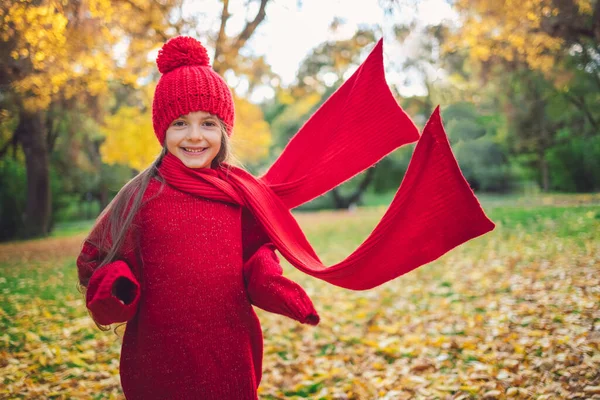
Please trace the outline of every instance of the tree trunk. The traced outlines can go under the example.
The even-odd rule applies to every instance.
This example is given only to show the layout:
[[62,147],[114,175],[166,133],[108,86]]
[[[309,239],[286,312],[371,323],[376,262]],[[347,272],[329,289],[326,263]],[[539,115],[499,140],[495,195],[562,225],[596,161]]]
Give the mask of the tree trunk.
[[348,209],[353,205],[357,205],[360,201],[363,194],[369,185],[372,181],[374,177],[375,167],[370,167],[367,171],[363,179],[359,185],[354,192],[347,197],[345,197],[340,193],[339,188],[333,188],[331,192],[334,202],[334,207],[337,209]]
[[51,208],[51,197],[49,173],[49,158],[47,138],[47,134],[44,124],[43,112],[29,112],[21,110],[18,124],[15,133],[22,146],[25,156],[27,183],[27,192],[23,236],[28,237],[42,236],[47,234],[50,228]]
[[99,141],[93,141],[89,143],[90,145],[90,150],[89,152],[93,163],[100,178],[98,184],[99,188],[97,198],[100,203],[100,213],[109,203],[109,191],[108,184],[106,180],[106,174],[102,167],[102,161],[100,152],[101,142]]
[[100,185],[100,194],[99,198],[100,204],[100,211],[104,210],[109,203],[109,195],[108,186],[103,180]]
[[548,163],[545,156],[545,151],[543,150],[538,154],[539,160],[539,165],[541,177],[541,181],[542,189],[545,193],[550,191],[550,183],[549,168]]

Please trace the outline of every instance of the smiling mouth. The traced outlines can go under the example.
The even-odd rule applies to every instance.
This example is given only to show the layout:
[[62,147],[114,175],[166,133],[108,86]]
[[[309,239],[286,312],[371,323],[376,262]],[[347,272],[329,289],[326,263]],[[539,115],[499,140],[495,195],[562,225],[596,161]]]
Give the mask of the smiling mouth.
[[187,153],[192,154],[200,154],[204,152],[207,148],[197,148],[199,149],[193,148],[188,148],[182,147],[182,150]]

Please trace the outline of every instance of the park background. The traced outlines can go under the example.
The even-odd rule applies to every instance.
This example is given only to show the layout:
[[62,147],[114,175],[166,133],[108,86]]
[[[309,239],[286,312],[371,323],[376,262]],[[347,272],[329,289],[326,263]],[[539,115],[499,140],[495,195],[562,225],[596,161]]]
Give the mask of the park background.
[[[433,0],[268,0],[144,1],[138,0],[26,1],[0,3],[0,242],[0,293],[0,398],[119,398],[117,335],[96,330],[75,287],[75,258],[96,216],[128,180],[151,163],[159,151],[151,124],[151,97],[159,75],[154,61],[159,48],[168,38],[186,33],[206,44],[215,70],[224,76],[235,93],[236,119],[233,143],[236,160],[255,174],[263,173],[306,120],[358,66],[382,36],[387,79],[393,94],[420,129],[438,103],[455,157],[497,229],[457,249],[433,263],[369,292],[351,292],[327,285],[284,265],[285,273],[306,287],[323,319],[316,330],[258,310],[265,333],[265,373],[260,390],[261,398],[388,399],[421,398],[600,398],[600,242],[600,55],[600,2],[588,0],[455,1]],[[337,189],[301,207],[295,213],[324,263],[336,263],[355,249],[375,226],[402,180],[415,145],[407,145]],[[365,146],[377,138],[376,133],[365,132]]]

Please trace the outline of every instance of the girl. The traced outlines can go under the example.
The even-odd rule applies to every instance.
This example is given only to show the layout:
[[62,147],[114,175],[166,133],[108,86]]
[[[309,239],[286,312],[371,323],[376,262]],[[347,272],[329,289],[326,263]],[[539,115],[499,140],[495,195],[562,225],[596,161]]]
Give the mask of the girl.
[[[258,178],[228,164],[229,138],[233,131],[234,113],[232,95],[224,80],[211,69],[206,51],[197,40],[181,36],[167,41],[156,58],[161,77],[153,99],[153,127],[163,150],[155,162],[126,185],[97,220],[77,260],[80,284],[86,291],[86,305],[97,324],[127,322],[120,359],[121,382],[126,399],[256,399],[262,371],[262,331],[251,304],[307,324],[317,325],[320,317],[302,287],[283,276],[275,248],[291,263],[306,273],[345,288],[360,290],[375,287],[437,258],[454,247],[493,228],[464,179],[451,153],[437,109],[421,136],[393,98],[384,80],[381,40],[361,67],[303,126],[265,176]],[[403,182],[386,215],[362,245],[345,260],[329,268],[322,265],[289,210],[320,195],[367,168],[399,146],[420,139]]]

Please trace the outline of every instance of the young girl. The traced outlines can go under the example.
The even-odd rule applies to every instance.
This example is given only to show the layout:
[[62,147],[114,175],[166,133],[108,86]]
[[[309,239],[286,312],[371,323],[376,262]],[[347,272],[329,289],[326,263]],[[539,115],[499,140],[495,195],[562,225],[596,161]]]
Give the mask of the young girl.
[[[156,60],[161,76],[153,99],[153,127],[163,151],[152,165],[129,182],[102,213],[83,246],[77,262],[80,283],[86,291],[86,304],[98,325],[127,322],[120,359],[121,382],[126,399],[256,399],[262,368],[262,331],[252,305],[292,318],[304,324],[317,325],[320,317],[302,287],[283,276],[275,248],[297,269],[344,288],[359,290],[375,287],[437,258],[454,247],[493,228],[461,174],[447,142],[437,109],[420,138],[414,125],[397,104],[386,85],[383,73],[381,41],[360,68],[311,118],[297,134],[265,176],[258,178],[227,163],[234,118],[232,95],[224,80],[211,69],[206,51],[196,39],[179,36],[165,43]],[[399,146],[419,139],[404,181],[385,216],[365,242],[344,261],[327,268],[319,260],[289,210],[320,195],[367,168]]]

